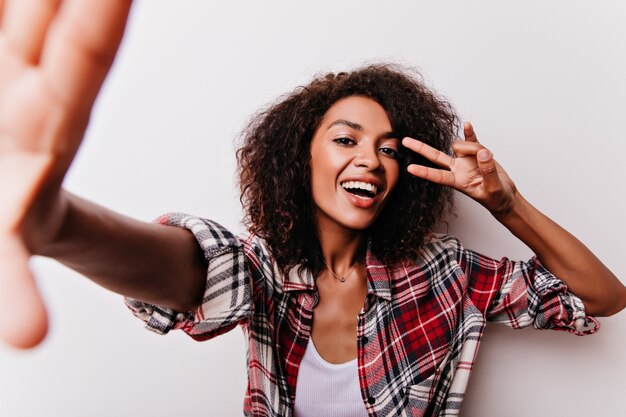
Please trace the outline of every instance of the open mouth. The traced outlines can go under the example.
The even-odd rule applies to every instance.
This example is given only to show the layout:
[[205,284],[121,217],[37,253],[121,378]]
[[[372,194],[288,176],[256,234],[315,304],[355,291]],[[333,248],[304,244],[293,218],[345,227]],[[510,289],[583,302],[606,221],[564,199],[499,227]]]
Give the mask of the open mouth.
[[340,184],[346,191],[354,195],[359,198],[364,199],[371,199],[375,197],[378,193],[378,186],[364,182],[358,181],[347,181]]

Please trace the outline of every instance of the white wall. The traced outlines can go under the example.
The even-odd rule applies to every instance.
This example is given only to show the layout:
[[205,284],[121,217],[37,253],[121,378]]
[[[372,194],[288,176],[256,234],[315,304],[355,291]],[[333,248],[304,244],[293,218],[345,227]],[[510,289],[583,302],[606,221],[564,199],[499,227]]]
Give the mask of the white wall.
[[[624,217],[623,122],[626,111],[625,2],[615,1],[403,1],[227,1],[137,1],[120,55],[99,100],[86,141],[66,182],[67,189],[145,221],[167,211],[184,211],[210,217],[236,229],[241,215],[234,183],[234,139],[251,113],[320,71],[350,68],[367,61],[390,60],[421,67],[427,82],[454,102],[463,119],[473,121],[482,141],[489,146],[528,199],[585,242],[624,282],[626,259],[623,255]],[[138,413],[155,416],[240,416],[245,380],[245,348],[239,329],[208,343],[196,343],[180,333],[162,337],[149,333],[128,313],[119,298],[51,261],[40,259],[32,261],[50,308],[52,328],[43,346],[26,353],[0,346],[0,417],[61,416],[126,416]],[[581,338],[562,332],[516,331],[489,325],[462,412],[463,417],[582,416],[625,415],[623,376],[626,372],[626,312],[616,316],[600,319],[603,329],[594,336]],[[451,230],[469,247],[495,257],[529,258],[530,252],[478,206],[461,197],[458,218],[452,220]]]

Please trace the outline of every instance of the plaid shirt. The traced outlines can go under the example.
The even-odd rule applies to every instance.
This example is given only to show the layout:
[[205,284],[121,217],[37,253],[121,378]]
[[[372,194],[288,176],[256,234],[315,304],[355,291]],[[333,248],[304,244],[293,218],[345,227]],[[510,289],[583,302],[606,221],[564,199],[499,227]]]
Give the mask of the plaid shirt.
[[[565,284],[550,273],[534,258],[527,262],[497,261],[463,248],[457,239],[444,235],[437,235],[421,249],[421,256],[409,265],[392,268],[381,263],[368,248],[366,258],[368,293],[357,323],[358,374],[363,402],[369,416],[458,416],[460,408],[482,335],[487,321],[500,322],[516,329],[531,325],[536,328],[563,330],[579,335],[594,333],[599,329],[599,322],[586,315],[581,300],[569,292]],[[164,334],[173,329],[181,329],[197,340],[207,340],[241,325],[248,341],[248,387],[244,402],[244,415],[250,416],[292,417],[299,366],[311,334],[314,308],[319,299],[313,276],[309,273],[300,278],[295,275],[283,276],[276,267],[263,240],[255,236],[235,236],[215,222],[181,214],[168,214],[157,220],[162,224],[187,228],[195,235],[209,263],[205,295],[202,303],[194,312],[180,313],[130,299],[125,300],[133,313],[146,322],[149,329]]]

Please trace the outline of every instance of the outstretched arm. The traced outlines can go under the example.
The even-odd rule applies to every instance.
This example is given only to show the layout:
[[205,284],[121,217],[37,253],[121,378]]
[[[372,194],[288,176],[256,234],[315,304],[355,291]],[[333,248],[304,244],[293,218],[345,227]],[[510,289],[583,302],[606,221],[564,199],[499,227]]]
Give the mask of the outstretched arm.
[[30,254],[41,254],[54,257],[108,288],[126,295],[177,309],[191,308],[201,297],[204,284],[203,257],[191,233],[180,229],[153,225],[133,220],[63,192],[61,184],[82,140],[94,102],[113,61],[123,34],[132,0],[0,0],[0,336],[14,346],[29,347],[38,343],[46,333],[46,313],[28,265]]
[[604,264],[580,241],[525,200],[516,188],[513,182],[502,168],[495,160],[492,153],[479,143],[471,124],[467,122],[464,126],[465,141],[458,141],[453,144],[454,158],[412,138],[405,138],[402,144],[445,169],[438,169],[413,164],[408,167],[408,171],[413,175],[433,182],[452,187],[474,199],[485,207],[506,227],[529,247],[552,273],[564,281],[570,290],[582,300],[589,315],[606,316],[615,314],[626,307],[626,288]]

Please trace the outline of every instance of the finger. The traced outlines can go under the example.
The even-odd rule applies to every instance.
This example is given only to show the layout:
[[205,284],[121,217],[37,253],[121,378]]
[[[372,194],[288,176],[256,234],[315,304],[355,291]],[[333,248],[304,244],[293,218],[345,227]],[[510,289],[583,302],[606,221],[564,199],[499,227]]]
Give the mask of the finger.
[[451,186],[455,183],[454,174],[450,171],[433,168],[415,164],[412,164],[407,167],[409,173],[415,176],[435,183],[444,185]]
[[[22,157],[18,154],[0,157],[0,194],[6,199],[0,208],[0,338],[15,347],[28,348],[37,345],[47,333],[47,315],[28,266],[29,254],[21,240],[16,237],[23,213],[30,204],[38,188],[42,173],[46,172],[51,160],[51,156],[44,156],[40,158]],[[15,175],[18,166],[22,168],[21,175]]]
[[30,64],[34,64],[38,63],[40,56],[42,47],[49,25],[57,11],[60,0],[7,0],[3,16],[2,28],[7,42],[11,47],[12,51],[18,54],[23,59]]
[[407,137],[403,139],[402,144],[406,147],[421,155],[430,161],[438,165],[446,168],[450,168],[452,166],[453,162],[452,158],[448,155],[430,146],[425,143],[415,139]]
[[465,122],[464,125],[464,135],[465,141],[470,142],[478,142],[478,140],[473,127],[471,123],[469,122]]
[[0,243],[0,338],[12,346],[19,348],[32,348],[41,342],[47,333],[47,314],[41,298],[38,291],[32,274],[28,267],[29,253],[18,240],[4,237]]
[[58,16],[53,23],[45,43],[42,58],[42,65],[44,73],[56,95],[70,106],[89,107],[94,101],[115,56],[124,31],[132,0],[65,0],[61,6]]
[[458,157],[476,155],[481,149],[485,149],[485,147],[479,143],[475,142],[469,142],[460,140],[456,141],[452,144],[452,148],[454,152]]
[[486,149],[482,149],[477,154],[478,166],[483,178],[483,187],[489,192],[494,192],[502,188],[501,182],[497,170],[496,162],[491,152]]

